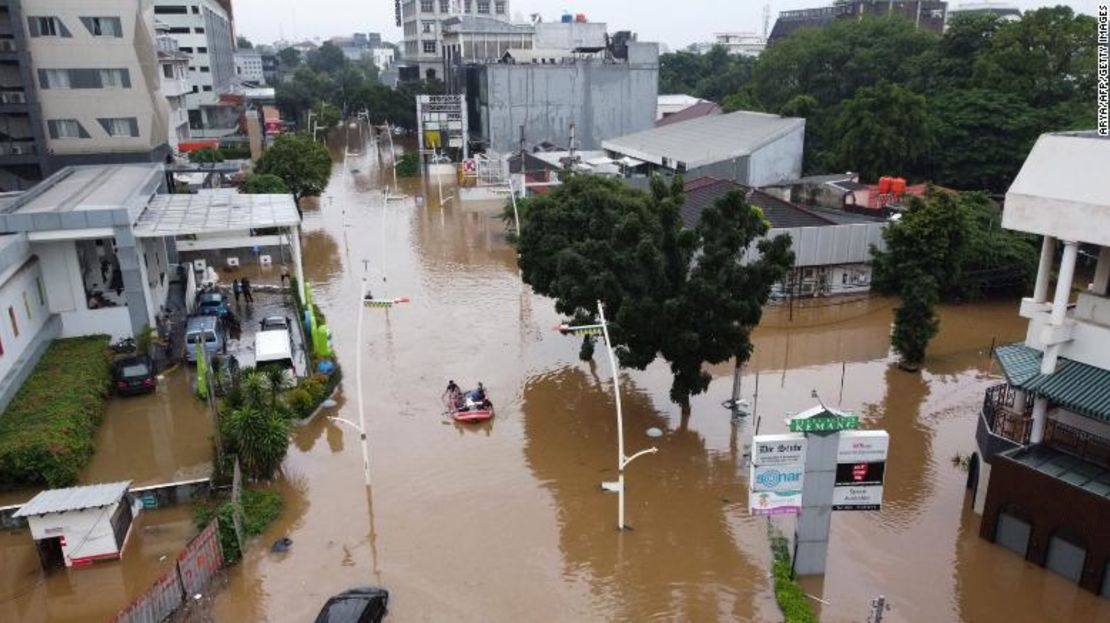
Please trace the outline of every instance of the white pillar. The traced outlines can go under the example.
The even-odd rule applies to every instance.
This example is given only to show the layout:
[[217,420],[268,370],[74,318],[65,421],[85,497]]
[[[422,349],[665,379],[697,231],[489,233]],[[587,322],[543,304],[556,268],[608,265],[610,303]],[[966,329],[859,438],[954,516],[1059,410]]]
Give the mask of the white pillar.
[[1103,246],[1101,249],[1093,281],[1092,293],[1101,296],[1107,296],[1110,292],[1110,246]]
[[1042,397],[1037,397],[1034,402],[1033,413],[1033,419],[1029,442],[1031,444],[1041,443],[1043,440],[1046,423],[1048,402],[1046,398]]
[[1052,266],[1056,248],[1056,239],[1046,235],[1043,239],[1039,265],[1033,299],[1035,303],[1045,303],[1047,300],[1051,276]]
[[293,259],[295,267],[295,273],[299,287],[296,294],[302,303],[305,301],[304,292],[306,285],[303,266],[303,255],[301,246],[300,231],[299,226],[294,226],[289,228],[289,233],[291,240],[291,246]]
[[[1078,249],[1078,242],[1065,242],[1064,249],[1055,292],[1049,324],[1055,327],[1063,326],[1065,319],[1073,281]],[[1046,348],[1042,359],[1041,370],[1042,374],[1053,374],[1056,369],[1061,344],[1051,344]]]

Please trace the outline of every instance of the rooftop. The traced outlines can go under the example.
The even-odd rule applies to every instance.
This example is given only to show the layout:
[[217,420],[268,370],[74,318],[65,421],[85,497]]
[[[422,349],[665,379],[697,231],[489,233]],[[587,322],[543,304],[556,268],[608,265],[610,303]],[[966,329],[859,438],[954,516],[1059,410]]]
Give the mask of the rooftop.
[[680,211],[681,218],[686,226],[692,228],[696,226],[702,212],[731,191],[739,190],[746,193],[748,202],[761,208],[773,228],[779,229],[809,227],[820,227],[840,224],[873,223],[875,219],[850,213],[804,207],[782,200],[760,190],[747,187],[728,180],[724,180],[708,177],[704,177],[685,182],[685,201]]
[[[162,164],[134,164],[130,165],[103,165],[68,167],[52,175],[8,204],[2,211],[4,215],[69,212],[95,210],[118,209],[140,198],[145,201],[161,181]],[[150,188],[152,178],[156,187]]]
[[241,194],[233,190],[193,194],[160,194],[153,198],[134,226],[135,235],[140,238],[146,238],[223,232],[265,228],[298,226],[301,221],[300,214],[291,195],[277,195],[263,194],[257,195]]
[[663,164],[664,159],[671,163],[667,168],[673,168],[675,163],[684,164],[688,169],[745,156],[789,133],[805,126],[805,120],[800,118],[786,118],[771,114],[743,111],[733,113],[708,116],[603,141],[603,148],[659,165]]
[[656,122],[656,127],[660,127],[682,122],[706,116],[722,114],[722,110],[720,106],[713,102],[705,101],[701,101],[679,111],[664,117]]
[[1064,358],[1059,358],[1056,373],[1049,375],[1041,374],[1040,369],[1042,352],[1019,343],[995,348],[995,354],[1010,385],[1046,398],[1053,403],[1090,418],[1110,422],[1110,371]]
[[459,15],[444,20],[442,24],[445,33],[479,33],[490,34],[494,33],[509,34],[530,34],[534,32],[534,27],[529,24],[514,24],[510,22],[490,17],[471,15]]
[[1110,497],[1110,470],[1082,459],[1042,444],[1010,450],[1002,455],[1030,468],[1083,489],[1089,493],[1104,497]]
[[1037,140],[1006,196],[1002,227],[1028,233],[1053,236],[1060,239],[1110,246],[1110,198],[1105,183],[1106,171],[1110,169],[1110,138],[1100,137],[1094,132],[1046,133]]
[[20,508],[13,516],[18,517],[35,516],[103,507],[117,503],[129,489],[131,481],[48,490],[41,492]]

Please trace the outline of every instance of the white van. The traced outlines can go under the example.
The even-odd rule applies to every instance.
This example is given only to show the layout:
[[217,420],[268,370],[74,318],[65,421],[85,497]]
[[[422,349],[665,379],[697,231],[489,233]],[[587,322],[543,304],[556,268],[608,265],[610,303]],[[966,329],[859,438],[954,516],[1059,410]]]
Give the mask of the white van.
[[287,370],[287,374],[291,383],[296,383],[296,374],[293,361],[292,344],[290,333],[288,329],[269,329],[255,333],[254,339],[255,367],[260,370],[271,367],[277,367]]

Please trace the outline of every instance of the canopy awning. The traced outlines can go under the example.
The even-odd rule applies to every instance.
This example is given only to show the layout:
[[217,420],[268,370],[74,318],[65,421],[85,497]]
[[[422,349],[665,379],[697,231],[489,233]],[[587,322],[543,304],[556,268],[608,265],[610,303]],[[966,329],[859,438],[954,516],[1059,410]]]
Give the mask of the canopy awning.
[[1059,358],[1056,373],[1046,375],[1040,372],[1042,353],[1021,343],[995,348],[995,355],[1001,365],[1008,382],[1015,387],[1045,398],[1055,404],[1085,416],[1104,421],[1110,421],[1110,371],[1064,358]]
[[168,194],[156,195],[149,203],[134,226],[135,236],[139,238],[172,237],[187,235],[221,233],[257,229],[300,226],[300,214],[291,195],[281,194],[242,194],[232,190],[193,194]]

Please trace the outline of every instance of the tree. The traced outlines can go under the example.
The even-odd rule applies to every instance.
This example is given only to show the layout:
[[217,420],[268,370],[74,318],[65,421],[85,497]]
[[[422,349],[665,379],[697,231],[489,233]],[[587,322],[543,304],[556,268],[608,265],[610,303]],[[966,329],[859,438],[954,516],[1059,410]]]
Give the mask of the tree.
[[331,174],[331,159],[327,148],[304,134],[281,134],[257,162],[255,169],[256,174],[267,174],[274,175],[282,179],[289,190],[298,202],[302,197],[319,195],[327,185]]
[[277,57],[280,65],[284,70],[292,69],[301,63],[301,54],[297,49],[290,47],[280,49],[277,53]]
[[898,85],[883,82],[874,86],[861,88],[853,97],[842,104],[835,123],[835,135],[839,137],[836,159],[840,170],[858,170],[863,178],[873,180],[884,174],[912,175],[923,170],[926,157],[932,150],[933,139],[930,126],[930,116],[926,98]]
[[318,48],[309,52],[305,58],[306,64],[312,69],[318,72],[332,74],[336,74],[348,66],[348,61],[342,50],[330,42],[326,42]]
[[251,41],[245,37],[241,35],[236,37],[236,44],[237,48],[246,50],[254,47]]
[[282,178],[272,174],[251,174],[243,183],[240,189],[241,192],[247,194],[289,194],[290,192]]
[[199,165],[207,164],[212,165],[224,161],[224,157],[219,150],[210,148],[203,148],[188,153],[188,158],[191,163]]
[[290,430],[286,408],[279,402],[274,383],[265,373],[255,370],[243,372],[240,383],[241,401],[233,409],[225,424],[225,441],[230,452],[238,457],[244,472],[252,479],[269,479],[287,455]]
[[[621,366],[642,369],[661,355],[670,365],[673,376],[671,399],[686,408],[690,397],[705,391],[709,380],[701,365],[737,357],[744,361],[750,354],[749,334],[758,321],[772,284],[782,277],[792,260],[787,237],[759,241],[761,259],[744,264],[740,261],[749,246],[769,229],[760,212],[747,204],[742,193],[733,193],[704,212],[696,229],[684,229],[678,212],[682,202],[682,180],[677,177],[669,188],[657,177],[650,194],[630,188],[617,180],[568,174],[563,184],[551,193],[530,199],[522,217],[522,234],[518,243],[523,279],[539,293],[554,298],[557,311],[581,323],[594,319],[597,300],[606,306],[610,335]],[[586,343],[583,357],[593,351]]]
[[409,152],[402,155],[398,160],[396,167],[398,177],[414,177],[420,174],[420,157],[417,153]]
[[987,190],[997,193],[1004,193],[1020,169],[1025,158],[1042,129],[1041,115],[1018,96],[985,89],[947,91],[929,101],[929,105],[936,142],[931,168],[934,178],[944,181],[945,186],[970,190]]
[[892,346],[900,356],[900,367],[910,371],[918,371],[924,361],[928,344],[939,330],[939,321],[934,310],[938,299],[936,281],[921,270],[914,270],[906,274],[901,291],[902,305],[896,309],[894,327],[891,338]]

